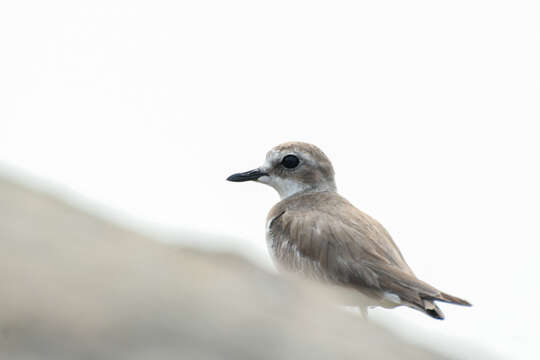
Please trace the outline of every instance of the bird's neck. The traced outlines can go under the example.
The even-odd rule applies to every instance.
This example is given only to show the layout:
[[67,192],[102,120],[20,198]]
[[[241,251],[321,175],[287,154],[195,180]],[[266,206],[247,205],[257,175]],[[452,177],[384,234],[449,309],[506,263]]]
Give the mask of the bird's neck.
[[275,185],[274,187],[278,192],[282,201],[283,200],[295,196],[307,193],[321,192],[328,191],[336,191],[336,187],[334,182],[324,182],[315,184],[311,184],[298,182],[288,179],[280,179]]

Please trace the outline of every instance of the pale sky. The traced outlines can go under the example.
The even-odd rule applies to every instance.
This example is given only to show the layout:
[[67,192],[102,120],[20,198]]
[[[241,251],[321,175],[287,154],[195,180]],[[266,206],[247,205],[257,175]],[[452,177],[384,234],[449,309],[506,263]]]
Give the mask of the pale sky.
[[[356,206],[379,220],[389,231],[418,277],[442,290],[473,302],[473,309],[442,304],[447,320],[437,322],[411,309],[374,310],[373,317],[420,343],[425,335],[442,343],[449,339],[503,358],[528,359],[536,357],[540,300],[538,255],[540,202],[540,9],[537,1],[375,1],[196,1],[31,1],[1,2],[0,16],[0,171],[34,176],[32,181],[125,224],[167,234],[188,231],[209,235],[197,246],[238,251],[269,267],[264,236],[265,216],[278,197],[274,190],[261,184],[225,182],[227,175],[262,165],[266,151],[283,141],[300,140],[317,144],[333,160],[338,190]],[[471,353],[448,342],[440,350],[472,358]]]

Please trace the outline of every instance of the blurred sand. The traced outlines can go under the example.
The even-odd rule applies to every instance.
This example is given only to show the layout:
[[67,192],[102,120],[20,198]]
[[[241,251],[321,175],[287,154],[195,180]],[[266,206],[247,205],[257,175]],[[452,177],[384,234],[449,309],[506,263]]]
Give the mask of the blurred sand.
[[337,295],[319,286],[270,274],[237,256],[184,249],[159,243],[74,208],[53,197],[0,178],[0,336],[0,359],[316,359],[443,359],[440,355],[404,342],[381,328],[327,304]]

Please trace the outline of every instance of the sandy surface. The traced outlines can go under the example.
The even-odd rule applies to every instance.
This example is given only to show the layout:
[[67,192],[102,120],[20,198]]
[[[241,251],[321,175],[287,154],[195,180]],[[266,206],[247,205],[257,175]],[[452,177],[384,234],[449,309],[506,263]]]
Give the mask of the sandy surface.
[[319,286],[270,274],[234,255],[201,252],[162,244],[71,207],[53,197],[0,178],[0,359],[316,359],[443,359],[430,351],[405,343],[379,327],[329,305],[338,295]]

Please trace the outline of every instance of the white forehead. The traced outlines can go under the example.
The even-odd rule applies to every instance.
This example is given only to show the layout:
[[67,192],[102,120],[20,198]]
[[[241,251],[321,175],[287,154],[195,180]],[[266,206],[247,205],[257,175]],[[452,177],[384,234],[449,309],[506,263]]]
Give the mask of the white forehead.
[[260,167],[267,170],[273,167],[273,163],[274,164],[281,162],[282,158],[288,155],[293,154],[299,156],[302,160],[310,163],[314,163],[314,160],[311,155],[305,152],[293,150],[289,149],[290,150],[277,150],[273,149],[268,152],[264,164]]

